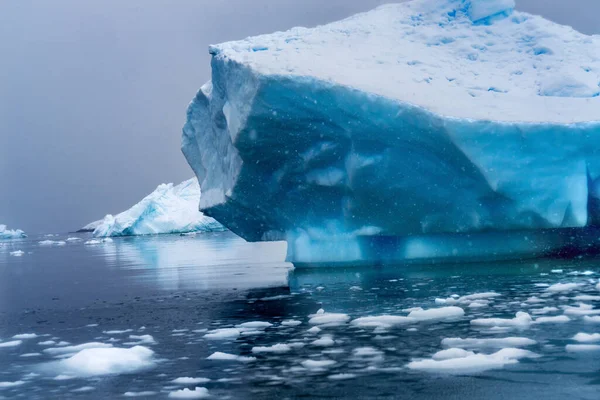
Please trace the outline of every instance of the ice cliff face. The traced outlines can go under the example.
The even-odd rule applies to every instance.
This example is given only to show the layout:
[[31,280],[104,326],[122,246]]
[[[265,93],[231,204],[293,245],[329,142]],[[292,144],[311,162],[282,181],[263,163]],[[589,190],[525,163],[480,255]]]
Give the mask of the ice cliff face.
[[[311,29],[301,28],[212,46],[212,81],[203,86],[189,108],[181,147],[204,189],[199,208],[249,241],[287,239],[289,260],[299,262],[351,262],[372,258],[370,247],[386,238],[412,238],[394,250],[399,258],[431,252],[422,238],[450,235],[474,235],[484,232],[505,233],[523,243],[513,245],[523,252],[532,251],[521,232],[561,228],[580,228],[600,225],[600,57],[600,39],[525,13],[514,11],[514,0],[417,0],[387,6],[334,23]],[[552,250],[557,243],[540,245],[537,251]],[[443,254],[455,255],[457,247],[452,245]]]
[[221,224],[199,212],[197,207],[200,196],[200,190],[197,179],[193,178],[175,186],[171,184],[163,184],[158,186],[156,190],[130,209],[115,216],[107,215],[100,223],[96,222],[88,225],[96,224],[93,235],[97,237],[160,234],[217,231],[225,229]]
[[0,240],[17,239],[22,238],[26,238],[27,236],[24,231],[18,229],[14,230],[9,230],[6,225],[4,225],[0,224]]

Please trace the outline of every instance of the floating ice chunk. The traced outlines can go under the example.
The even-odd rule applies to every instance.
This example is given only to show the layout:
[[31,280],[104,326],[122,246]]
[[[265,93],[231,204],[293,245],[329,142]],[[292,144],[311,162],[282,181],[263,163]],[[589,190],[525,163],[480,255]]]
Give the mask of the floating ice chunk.
[[317,333],[321,332],[321,328],[317,327],[319,326],[315,326],[307,330],[307,333],[314,334],[319,334]]
[[12,251],[8,253],[12,256],[19,257],[20,257],[24,255],[25,254],[24,251],[20,250],[15,250],[17,251]]
[[[541,299],[535,296],[532,296],[525,300],[525,303],[532,304],[543,303],[547,301],[542,299]],[[546,287],[549,285],[545,286]]]
[[104,334],[111,335],[122,334],[126,333],[133,332],[133,329],[127,329],[125,330],[113,330],[103,331]]
[[563,307],[564,310],[564,314],[569,315],[575,316],[596,315],[600,315],[600,309],[594,309],[592,305],[586,304],[581,302],[577,307],[567,306]]
[[242,356],[231,354],[220,352],[216,352],[207,357],[208,360],[235,361],[244,362],[251,362],[256,360],[256,358],[254,357],[250,357]]
[[456,375],[480,373],[489,370],[502,368],[507,365],[518,363],[518,360],[524,358],[535,358],[539,355],[529,351],[515,348],[506,348],[490,355],[484,354],[469,354],[465,356],[465,353],[457,352],[458,358],[452,358],[439,360],[429,359],[414,361],[410,362],[407,366],[408,368],[418,370],[435,373],[440,373]]
[[335,343],[331,335],[325,335],[320,338],[311,342],[311,345],[321,347],[329,347],[334,345]]
[[201,387],[197,387],[193,390],[189,390],[191,389],[186,388],[179,390],[170,392],[168,396],[169,398],[182,399],[202,399],[210,397],[208,389]]
[[64,241],[59,241],[47,240],[43,240],[45,241],[40,241],[39,244],[41,246],[62,246],[66,245],[66,242]]
[[549,323],[566,323],[571,321],[569,317],[564,315],[559,316],[539,317],[535,319],[534,323],[536,324]]
[[461,348],[451,348],[449,349],[443,350],[436,353],[432,356],[432,359],[438,361],[452,359],[463,358],[475,355],[475,353],[470,351],[465,350]]
[[282,327],[283,326],[287,326],[291,327],[301,325],[302,323],[301,321],[293,320],[285,320],[281,322]]
[[483,293],[477,293],[460,297],[450,297],[446,299],[438,299],[440,298],[435,299],[436,304],[443,305],[469,304],[477,301],[486,300],[501,296],[500,294],[493,292],[487,292]]
[[201,377],[197,378],[187,377],[180,377],[171,381],[172,383],[182,385],[189,385],[206,383],[211,381],[210,379]]
[[350,316],[346,314],[340,313],[328,313],[324,312],[322,313],[318,313],[315,315],[310,316],[309,324],[313,325],[324,326],[344,324],[350,320]]
[[83,393],[93,391],[97,388],[90,386],[84,386],[82,387],[71,390],[72,393]]
[[13,337],[11,338],[20,340],[33,339],[38,337],[38,335],[34,333],[25,333],[23,334],[18,334],[13,336]]
[[44,349],[43,352],[53,356],[57,356],[75,353],[79,352],[86,349],[104,348],[109,348],[113,347],[112,344],[108,344],[99,342],[91,342],[72,346],[56,347]]
[[552,269],[551,272],[552,273],[558,274],[563,273],[563,270],[561,269]]
[[575,283],[558,283],[552,285],[548,287],[545,291],[551,293],[562,293],[569,292],[582,286],[581,284]]
[[14,347],[18,346],[22,344],[22,340],[12,340],[14,341],[0,342],[0,348]]
[[578,333],[573,337],[573,341],[574,340],[581,343],[587,343],[596,342],[600,341],[600,333],[586,334],[588,333]]
[[95,229],[93,234],[97,237],[143,235],[176,233],[217,231],[224,230],[223,226],[211,218],[198,211],[198,202],[201,196],[198,182],[195,178],[183,182],[176,186],[172,184],[163,184],[158,186],[156,190],[131,208],[115,216],[107,215]]
[[[389,328],[394,326],[407,324],[416,322],[416,319],[404,316],[384,315],[379,316],[370,316],[358,318],[351,321],[351,325],[364,328]],[[422,312],[422,309],[418,310]]]
[[600,316],[584,316],[584,321],[590,323],[600,323]]
[[130,348],[87,348],[82,350],[68,358],[57,362],[57,369],[63,373],[82,377],[108,375],[130,373],[134,373],[154,366],[153,356],[154,352],[148,348],[141,346],[137,346]]
[[265,329],[272,326],[272,324],[267,322],[257,321],[251,321],[253,322],[248,322],[237,325],[236,324],[236,328],[241,329]]
[[28,236],[23,231],[18,229],[16,230],[9,230],[6,225],[0,224],[0,240],[18,239],[22,238],[26,238]]
[[127,345],[139,345],[144,344],[151,345],[156,344],[156,342],[152,335],[147,334],[145,335],[130,335],[129,338],[130,339],[137,341],[138,342],[132,343],[124,343]]
[[25,385],[25,381],[20,380],[18,381],[10,382],[6,381],[0,382],[0,388],[9,388],[23,385],[24,383]]
[[37,353],[29,353],[21,354],[20,357],[28,358],[41,356],[43,354],[35,352]]
[[156,395],[157,393],[153,391],[144,391],[138,392],[128,391],[130,392],[126,392],[122,395],[125,397],[147,397]]
[[211,330],[203,336],[208,339],[219,340],[229,340],[238,338],[241,334],[240,329],[234,328],[220,328],[222,329]]
[[600,296],[588,295],[578,295],[573,298],[573,300],[578,301],[600,301]]
[[585,352],[596,351],[600,351],[600,345],[586,344],[570,344],[565,346],[567,352]]
[[38,343],[38,345],[43,346],[50,346],[58,344],[56,342],[52,340],[47,340],[49,341],[43,341]]
[[487,349],[489,348],[500,349],[508,347],[520,347],[529,346],[537,344],[536,341],[528,338],[518,337],[509,337],[505,338],[492,338],[486,339],[470,338],[466,339],[458,338],[447,338],[442,340],[442,345],[446,347],[458,348],[481,349]]
[[73,375],[69,375],[61,374],[62,375],[58,375],[52,379],[56,380],[54,381],[60,381],[71,380],[76,378],[77,377]]
[[84,239],[77,237],[69,237],[65,240],[68,242],[74,242],[81,241]]
[[524,312],[517,312],[515,318],[511,319],[491,318],[475,319],[471,321],[471,325],[479,326],[498,327],[519,327],[524,328],[528,327],[532,323],[532,319],[530,315]]
[[329,374],[328,379],[333,380],[345,380],[357,378],[355,374],[347,373],[342,373],[340,374],[336,374],[330,375]]
[[530,310],[531,313],[535,315],[548,314],[548,313],[555,312],[559,311],[559,309],[555,307],[544,307],[540,309],[534,309]]
[[408,318],[418,321],[428,321],[441,320],[456,319],[460,318],[464,316],[464,311],[461,307],[451,306],[449,307],[445,307],[434,309],[423,310],[417,311],[413,311],[409,313]]
[[382,362],[384,358],[384,353],[376,348],[368,346],[360,347],[353,350],[352,354],[354,359],[360,359],[361,361],[378,362]]
[[332,360],[306,360],[301,362],[301,365],[306,368],[312,370],[319,370],[328,368],[336,364],[336,361]]
[[252,348],[252,352],[255,353],[285,353],[291,351],[291,346],[287,344],[283,344],[279,343],[271,346],[256,346]]

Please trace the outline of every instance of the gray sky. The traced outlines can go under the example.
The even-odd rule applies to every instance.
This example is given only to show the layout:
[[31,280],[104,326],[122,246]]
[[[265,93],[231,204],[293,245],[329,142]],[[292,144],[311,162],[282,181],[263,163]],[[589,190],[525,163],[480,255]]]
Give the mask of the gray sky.
[[[75,229],[106,214],[123,211],[163,182],[179,182],[193,175],[179,150],[180,136],[187,105],[201,85],[211,77],[207,45],[298,26],[312,26],[332,21],[391,1],[385,0],[0,0],[0,223],[31,232],[62,232]],[[596,20],[600,10],[600,0],[517,0],[518,8],[570,25],[586,33],[600,33]]]

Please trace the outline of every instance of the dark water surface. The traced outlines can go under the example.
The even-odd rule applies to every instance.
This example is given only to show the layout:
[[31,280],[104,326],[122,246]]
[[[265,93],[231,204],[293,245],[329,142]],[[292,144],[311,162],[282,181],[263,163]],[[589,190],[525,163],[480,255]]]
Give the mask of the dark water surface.
[[[364,269],[325,269],[295,270],[283,261],[286,246],[279,243],[249,244],[227,232],[189,237],[169,236],[114,239],[111,243],[84,245],[90,237],[60,245],[39,245],[42,240],[60,241],[75,235],[0,242],[0,398],[49,399],[103,399],[126,398],[125,393],[143,398],[178,398],[183,388],[205,387],[211,399],[371,398],[392,399],[600,399],[600,338],[588,336],[585,343],[572,339],[578,333],[600,333],[600,290],[598,286],[600,260],[544,260],[486,265],[398,266]],[[475,353],[445,372],[434,369],[409,368],[410,361],[429,360],[442,349],[459,346]],[[514,342],[448,345],[441,342],[446,338],[500,339],[518,337]],[[410,320],[356,319],[385,315],[407,316],[414,307],[442,310],[438,315],[414,313]],[[528,351],[527,356],[507,359],[488,356],[509,346]],[[114,349],[136,349],[137,353],[103,353],[110,346]],[[206,359],[216,352],[226,353],[238,359]],[[476,319],[512,319],[478,326]],[[541,323],[536,318],[560,316],[564,319]],[[513,319],[517,312],[527,312],[532,318]],[[87,343],[90,349],[68,347]],[[9,254],[22,249],[22,257]],[[451,315],[459,307],[465,314]],[[194,382],[176,378],[199,378]],[[466,362],[472,370],[460,369]]]

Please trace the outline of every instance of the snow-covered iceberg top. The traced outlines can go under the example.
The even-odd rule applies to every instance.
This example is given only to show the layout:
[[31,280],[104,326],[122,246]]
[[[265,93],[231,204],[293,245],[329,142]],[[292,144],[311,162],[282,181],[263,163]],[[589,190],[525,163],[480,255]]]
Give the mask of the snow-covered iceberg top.
[[513,11],[515,0],[416,0],[408,2],[387,5],[342,21],[311,29],[301,28],[212,46],[210,50],[217,57],[244,64],[261,75],[304,76],[350,87],[423,107],[438,114],[452,117],[507,121],[564,123],[600,120],[600,37],[584,35],[572,29],[523,12]]
[[21,229],[12,230],[8,229],[6,225],[0,224],[0,240],[16,239],[21,238],[26,238],[27,236],[24,231],[20,230]]
[[193,178],[175,186],[171,184],[162,184],[153,192],[130,209],[115,216],[107,215],[95,229],[93,235],[97,237],[181,233],[217,231],[226,229],[213,219],[202,214],[198,209],[198,203],[200,196],[200,190],[197,179]]
[[251,241],[283,239],[288,242],[288,260],[300,263],[374,262],[431,257],[448,258],[492,255],[496,257],[553,254],[565,248],[575,249],[598,235],[579,236],[570,230],[600,226],[600,96],[600,36],[587,36],[537,16],[515,11],[513,0],[418,0],[389,5],[331,24],[310,29],[302,28],[212,46],[212,80],[201,88],[189,108],[181,148],[202,185],[201,210],[246,239]]

